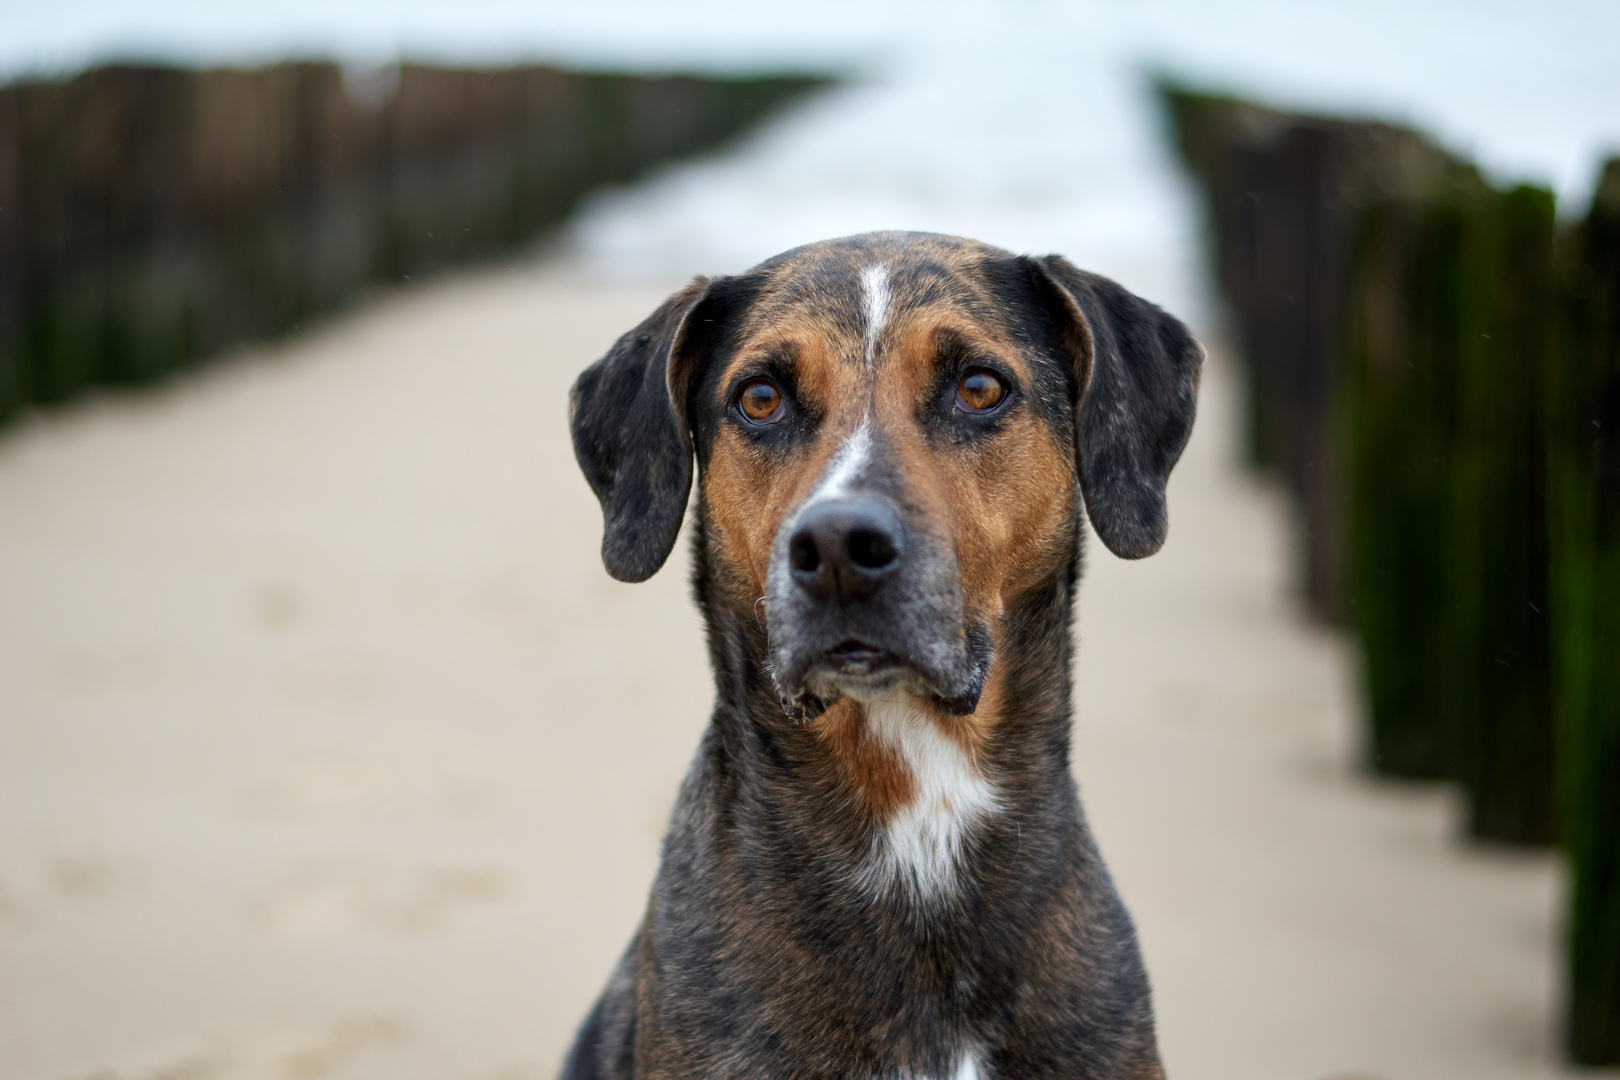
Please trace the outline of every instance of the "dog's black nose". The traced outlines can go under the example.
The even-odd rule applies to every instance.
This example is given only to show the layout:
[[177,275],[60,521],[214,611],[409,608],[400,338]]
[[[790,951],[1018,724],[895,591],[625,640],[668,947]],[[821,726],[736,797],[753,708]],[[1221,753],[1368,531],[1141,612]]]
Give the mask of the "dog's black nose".
[[902,526],[893,511],[879,501],[863,498],[847,498],[822,501],[803,512],[789,541],[788,561],[792,575],[797,584],[815,598],[843,602],[872,595],[886,576],[899,567],[903,547]]

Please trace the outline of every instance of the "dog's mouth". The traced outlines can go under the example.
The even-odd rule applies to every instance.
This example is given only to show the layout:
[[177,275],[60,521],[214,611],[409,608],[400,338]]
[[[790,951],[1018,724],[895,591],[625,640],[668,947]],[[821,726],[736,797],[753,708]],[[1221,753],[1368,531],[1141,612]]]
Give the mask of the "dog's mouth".
[[788,672],[776,671],[783,706],[789,715],[801,719],[811,719],[842,696],[868,701],[900,690],[931,701],[950,713],[960,715],[974,711],[992,653],[988,633],[969,631],[963,656],[943,655],[921,659],[885,648],[860,638],[845,637]]
[[841,676],[868,677],[906,666],[905,661],[888,650],[876,647],[856,639],[847,639],[823,653],[820,667]]
[[932,693],[931,680],[908,658],[862,639],[850,637],[823,651],[809,663],[801,685],[822,702],[829,702],[845,695],[863,699],[884,695],[900,688],[923,694]]
[[798,720],[812,719],[841,696],[869,701],[901,690],[932,702],[950,714],[963,715],[974,711],[993,655],[989,629],[975,624],[968,627],[961,642],[927,642],[899,650],[874,643],[873,638],[838,635],[833,646],[822,648],[776,649],[780,661],[771,671],[785,712]]

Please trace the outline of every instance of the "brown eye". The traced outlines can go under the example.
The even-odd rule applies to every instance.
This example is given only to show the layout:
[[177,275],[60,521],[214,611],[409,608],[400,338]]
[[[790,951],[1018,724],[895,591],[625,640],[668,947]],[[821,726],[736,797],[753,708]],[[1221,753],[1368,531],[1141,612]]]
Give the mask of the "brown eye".
[[980,370],[971,372],[962,379],[958,385],[956,403],[964,412],[975,413],[986,412],[996,407],[1004,399],[1005,391],[1003,383],[997,376],[987,371]]
[[739,405],[746,418],[755,423],[773,423],[780,418],[782,411],[782,397],[780,391],[772,382],[762,379],[757,379],[746,383],[739,394]]

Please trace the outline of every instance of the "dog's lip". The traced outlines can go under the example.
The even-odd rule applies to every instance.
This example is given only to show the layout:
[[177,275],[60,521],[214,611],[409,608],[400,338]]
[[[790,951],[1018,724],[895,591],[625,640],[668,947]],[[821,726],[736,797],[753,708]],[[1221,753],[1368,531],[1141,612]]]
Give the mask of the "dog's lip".
[[846,674],[865,674],[902,663],[901,659],[888,650],[876,647],[855,639],[847,639],[824,652],[823,659],[832,667]]

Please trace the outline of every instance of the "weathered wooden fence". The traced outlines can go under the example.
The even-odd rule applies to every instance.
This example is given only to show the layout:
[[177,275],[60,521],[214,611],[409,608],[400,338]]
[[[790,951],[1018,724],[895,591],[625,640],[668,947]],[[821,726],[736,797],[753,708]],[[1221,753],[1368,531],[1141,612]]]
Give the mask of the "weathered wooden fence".
[[1574,865],[1569,970],[1569,1049],[1583,1063],[1620,1063],[1620,206],[1620,163],[1611,163],[1588,218],[1560,232],[1551,193],[1530,187],[1496,190],[1473,168],[1408,130],[1372,122],[1292,115],[1236,100],[1165,89],[1182,154],[1206,194],[1217,277],[1248,371],[1252,457],[1283,475],[1298,504],[1304,592],[1314,612],[1354,628],[1364,655],[1368,765],[1393,776],[1459,779],[1469,796],[1469,831],[1477,837],[1522,843],[1563,841]]
[[560,220],[594,186],[628,181],[661,161],[711,148],[825,80],[793,77],[730,80],[573,73],[539,66],[473,72],[404,64],[356,76],[326,63],[293,63],[253,70],[190,71],[159,67],[109,66],[66,79],[0,86],[0,419],[29,403],[63,402],[92,384],[145,382],[239,341],[274,334],[347,301],[367,286],[513,247]]
[[1277,469],[1293,493],[1300,516],[1300,558],[1303,592],[1314,614],[1331,621],[1343,618],[1343,517],[1340,450],[1333,438],[1338,346],[1342,336],[1344,283],[1359,214],[1370,198],[1468,181],[1474,172],[1409,131],[1387,125],[1284,114],[1238,100],[1171,90],[1166,93],[1182,155],[1204,187],[1212,232],[1215,277],[1230,308],[1235,336],[1247,370],[1249,451],[1253,462]]

